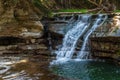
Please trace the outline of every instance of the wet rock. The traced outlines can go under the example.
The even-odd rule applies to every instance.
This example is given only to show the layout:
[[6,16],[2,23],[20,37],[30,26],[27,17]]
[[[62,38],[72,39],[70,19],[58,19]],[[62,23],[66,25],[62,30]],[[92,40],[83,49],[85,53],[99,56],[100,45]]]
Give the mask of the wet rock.
[[36,32],[24,32],[19,35],[26,38],[27,37],[38,38],[42,36],[44,34],[39,32],[38,33]]
[[[0,36],[15,36],[30,37],[30,36],[33,37],[40,37],[44,34],[42,34],[43,30],[43,27],[40,21],[39,21],[43,15],[42,14],[41,10],[40,10],[34,5],[32,1],[27,1],[29,0],[25,1],[26,2],[20,0],[16,1],[9,0],[9,1],[0,1],[0,6],[1,10],[0,10],[2,14],[0,16],[1,17],[0,20]],[[3,3],[5,2],[5,4]],[[37,19],[39,20],[36,20]]]
[[55,33],[59,35],[59,34],[64,36],[65,34],[65,30],[67,26],[66,25],[68,24],[51,24],[49,27],[49,31]]
[[0,39],[0,45],[3,46],[4,45],[5,46],[10,45],[14,45],[18,43],[25,43],[26,40],[24,38],[20,37],[7,36],[1,36]]
[[97,37],[89,39],[91,40],[90,43],[90,48],[92,56],[102,58],[109,59],[107,58],[111,59],[109,58],[116,60],[120,61],[119,60],[120,54],[120,45],[119,47],[120,43],[120,37]]
[[40,44],[32,44],[28,45],[22,45],[17,47],[23,50],[40,50],[38,49],[42,50],[46,50],[47,48],[44,44],[38,45]]
[[34,1],[27,0],[25,1],[19,0],[15,1],[11,0],[6,1],[0,0],[0,32],[0,54],[5,54],[3,53],[9,54],[16,53],[23,53],[25,51],[26,53],[30,52],[30,53],[34,54],[33,52],[36,50],[46,50],[47,48],[44,44],[46,43],[44,39],[43,37],[42,39],[43,33],[43,26],[40,21],[43,15],[44,15],[44,11],[43,11],[37,7],[34,3]]
[[38,39],[40,38],[36,39],[36,41],[35,42],[39,44],[40,44],[43,43],[41,44],[46,43],[46,40],[44,39]]

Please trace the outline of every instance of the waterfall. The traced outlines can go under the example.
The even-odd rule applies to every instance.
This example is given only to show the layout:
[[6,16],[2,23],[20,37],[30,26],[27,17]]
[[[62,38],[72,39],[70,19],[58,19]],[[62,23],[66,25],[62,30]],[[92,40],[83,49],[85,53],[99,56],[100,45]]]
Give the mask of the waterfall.
[[75,47],[76,47],[76,44],[80,36],[82,36],[82,35],[86,30],[89,26],[89,20],[90,22],[89,18],[90,20],[90,15],[81,15],[80,17],[79,15],[78,22],[76,23],[77,24],[73,26],[73,28],[69,30],[66,34],[64,39],[63,40],[62,48],[61,48],[56,52],[57,54],[57,59],[64,58],[71,59],[73,55]]
[[[81,59],[85,58],[83,59],[87,58],[88,54],[88,53],[85,52],[86,48],[86,45],[90,36],[96,29],[97,28],[103,24],[107,18],[105,15],[97,15],[99,16],[94,20],[96,21],[92,21],[91,16],[86,14],[87,15],[80,15],[77,21],[76,25],[72,26],[74,27],[68,31],[65,36],[63,40],[63,43],[61,48],[57,51],[56,50],[57,58],[56,56],[58,62],[59,60],[64,62],[65,61],[73,58],[73,56],[75,52],[76,45],[78,41],[82,36],[83,38],[83,44],[81,48],[81,49],[76,57],[78,58],[76,59]],[[105,16],[105,19],[104,17]]]
[[[90,34],[96,30],[96,28],[97,28],[103,24],[107,18],[106,15],[104,21],[102,17],[104,16],[103,15],[99,15],[97,19],[94,23],[93,25],[88,31],[85,35],[83,44],[81,49],[77,57],[77,58],[82,59],[84,58],[85,59],[88,57],[89,53],[90,52],[85,52],[87,41],[88,43],[89,36],[92,35]],[[103,20],[103,21],[102,22],[102,20]]]

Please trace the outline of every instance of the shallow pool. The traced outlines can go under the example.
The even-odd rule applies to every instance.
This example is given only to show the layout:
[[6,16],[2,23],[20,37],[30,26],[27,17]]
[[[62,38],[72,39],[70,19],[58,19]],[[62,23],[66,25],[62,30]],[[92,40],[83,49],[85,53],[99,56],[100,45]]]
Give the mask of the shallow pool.
[[51,57],[39,55],[26,55],[22,54],[20,55],[10,55],[4,56],[0,55],[0,80],[64,80],[64,78],[57,75],[55,75],[50,71],[49,70],[49,62],[51,61],[50,58]]
[[107,61],[96,61],[87,60],[83,61],[68,61],[64,63],[60,64],[56,64],[51,66],[51,71],[53,71],[53,73],[58,75],[61,76],[74,80],[120,80],[120,66],[119,66],[114,63]]

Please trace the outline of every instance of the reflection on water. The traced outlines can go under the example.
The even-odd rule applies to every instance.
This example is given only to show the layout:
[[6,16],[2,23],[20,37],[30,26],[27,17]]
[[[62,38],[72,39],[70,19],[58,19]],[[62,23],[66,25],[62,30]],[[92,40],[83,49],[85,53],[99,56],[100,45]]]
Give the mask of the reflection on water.
[[50,59],[48,57],[44,56],[20,56],[16,55],[18,56],[1,56],[0,59],[0,80],[64,80],[63,78],[53,74],[49,71],[48,67]]
[[120,80],[120,66],[116,65],[116,64],[105,61],[106,62],[96,61],[68,61],[68,62],[61,64],[53,65],[52,64],[51,69],[54,73],[59,75],[62,76],[69,78],[71,78],[75,80]]
[[[28,55],[23,56],[17,55],[18,56],[13,55],[15,56],[0,56],[0,80],[120,80],[120,66],[115,65],[114,63],[98,61],[69,61],[65,63],[53,65],[52,64],[49,68],[49,64],[51,60],[48,56],[36,55],[38,56],[26,56]],[[62,76],[64,77],[59,77]]]

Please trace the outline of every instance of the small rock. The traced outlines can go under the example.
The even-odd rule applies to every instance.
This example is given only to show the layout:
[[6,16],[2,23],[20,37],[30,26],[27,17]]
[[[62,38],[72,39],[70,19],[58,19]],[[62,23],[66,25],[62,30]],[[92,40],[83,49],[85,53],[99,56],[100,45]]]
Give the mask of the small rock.
[[35,43],[37,41],[35,39],[31,39],[31,43]]

